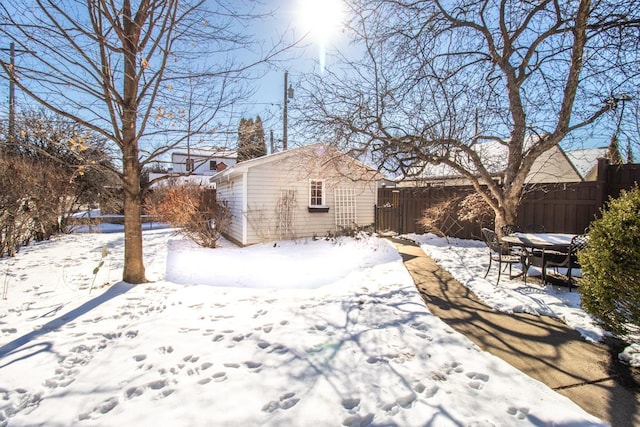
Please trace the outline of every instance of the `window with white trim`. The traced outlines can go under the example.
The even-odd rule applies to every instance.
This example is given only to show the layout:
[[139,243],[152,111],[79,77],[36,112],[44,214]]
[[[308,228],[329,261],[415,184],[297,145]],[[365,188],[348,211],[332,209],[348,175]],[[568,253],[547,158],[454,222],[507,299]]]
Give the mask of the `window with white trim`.
[[310,180],[310,196],[309,207],[325,207],[325,184],[324,180]]

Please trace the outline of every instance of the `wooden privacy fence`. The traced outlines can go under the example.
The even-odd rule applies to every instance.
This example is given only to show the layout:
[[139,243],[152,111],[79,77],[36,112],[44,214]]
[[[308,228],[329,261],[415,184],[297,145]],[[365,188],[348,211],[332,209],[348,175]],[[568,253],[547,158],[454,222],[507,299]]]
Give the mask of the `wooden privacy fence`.
[[[522,227],[532,224],[542,224],[547,232],[582,233],[599,213],[601,208],[610,197],[616,198],[622,189],[630,189],[640,181],[640,164],[608,165],[607,159],[598,159],[598,180],[589,182],[550,184],[537,184],[528,188],[523,197],[518,212],[518,224]],[[381,188],[378,192],[378,204],[376,208],[376,231],[393,231],[401,234],[414,233],[425,233],[424,229],[419,223],[424,210],[451,198],[470,194],[475,190],[470,186],[431,186],[408,188]],[[459,221],[457,212],[450,212],[440,230],[451,237],[468,238],[480,238],[480,229],[484,226],[493,227],[493,220],[484,223]]]

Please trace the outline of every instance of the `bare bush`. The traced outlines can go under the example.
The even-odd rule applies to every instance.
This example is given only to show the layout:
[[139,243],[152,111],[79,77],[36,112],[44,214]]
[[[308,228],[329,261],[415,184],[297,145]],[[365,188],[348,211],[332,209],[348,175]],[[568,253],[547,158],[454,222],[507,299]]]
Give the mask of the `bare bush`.
[[33,205],[28,194],[25,194],[25,188],[29,187],[29,181],[31,177],[29,173],[29,162],[18,158],[0,158],[0,256],[14,256],[21,246],[27,243],[31,238],[30,231],[33,227],[32,211]]
[[221,235],[231,224],[231,212],[227,205],[210,199],[208,195],[210,191],[199,186],[190,184],[183,185],[169,184],[151,191],[145,201],[145,206],[148,214],[158,217],[162,221],[180,229],[181,233],[194,242],[204,247],[215,248]]
[[488,222],[492,222],[494,214],[493,211],[479,193],[472,193],[471,194],[455,196],[434,205],[424,210],[422,217],[418,222],[426,231],[433,232],[446,238],[448,235],[452,235],[454,230],[463,228],[463,223],[472,223],[477,224],[479,229]]
[[474,223],[483,224],[488,221],[492,221],[494,216],[494,212],[482,196],[478,193],[474,193],[468,195],[461,200],[459,205],[460,209],[458,212],[458,218],[463,221],[474,222]]
[[16,124],[17,131],[15,135],[5,137],[0,148],[0,255],[14,255],[20,247],[34,240],[39,241],[47,239],[58,233],[68,231],[68,222],[74,212],[81,207],[95,206],[105,195],[105,189],[117,179],[102,139],[71,121],[60,116],[42,111],[25,111]]

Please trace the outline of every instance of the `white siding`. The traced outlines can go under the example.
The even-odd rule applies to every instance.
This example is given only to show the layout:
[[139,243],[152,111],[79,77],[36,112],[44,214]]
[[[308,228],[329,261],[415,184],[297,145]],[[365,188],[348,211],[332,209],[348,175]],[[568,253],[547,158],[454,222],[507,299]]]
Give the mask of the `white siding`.
[[[340,187],[353,188],[356,192],[357,226],[367,226],[374,223],[374,207],[377,196],[377,181],[355,181],[341,175],[340,171],[331,167],[331,163],[301,161],[299,157],[293,156],[280,161],[256,165],[248,170],[247,183],[248,195],[246,216],[247,222],[247,238],[244,244],[250,244],[281,239],[317,236],[323,236],[330,232],[336,232],[334,189]],[[309,199],[309,183],[311,179],[325,179],[325,202],[329,209],[326,213],[310,213],[308,209]],[[293,190],[295,194],[295,202],[293,210],[293,228],[291,233],[285,233],[282,224],[282,213],[278,211],[278,201],[286,194],[286,190]],[[353,168],[353,163],[348,166]]]
[[243,185],[242,176],[240,175],[227,179],[223,179],[217,182],[216,197],[218,201],[227,203],[232,213],[232,222],[229,228],[226,232],[226,236],[237,243],[243,243],[242,240],[243,232],[242,227],[243,223],[242,219],[244,214],[243,211],[243,202],[242,198],[243,194]]

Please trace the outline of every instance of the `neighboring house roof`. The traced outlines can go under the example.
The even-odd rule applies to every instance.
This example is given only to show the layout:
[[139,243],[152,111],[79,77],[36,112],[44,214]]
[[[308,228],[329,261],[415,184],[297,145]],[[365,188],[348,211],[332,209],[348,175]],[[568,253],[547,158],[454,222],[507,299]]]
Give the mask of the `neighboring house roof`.
[[[491,175],[495,175],[501,173],[506,167],[508,150],[506,146],[496,141],[488,141],[474,145],[474,149],[479,155],[484,166]],[[445,164],[426,164],[419,175],[411,179],[444,179],[459,178],[463,176],[455,169]],[[466,154],[462,152],[453,152],[450,157],[468,170],[474,170],[475,168],[468,158]],[[401,180],[405,177],[401,176],[396,179]]]
[[[606,153],[607,149],[598,148],[565,152],[561,147],[556,145],[538,157],[535,161],[527,178],[527,182],[543,183],[580,181],[587,179],[593,179],[591,174],[597,165],[597,157],[603,157]],[[478,144],[474,147],[490,175],[499,175],[506,169],[508,150],[507,146],[496,141],[491,141]],[[450,166],[441,164],[437,165],[428,164],[418,176],[407,178],[401,176],[394,179],[398,181],[428,181],[462,179],[462,175]],[[474,166],[470,163],[464,154],[459,153],[456,160],[459,164],[466,165],[467,169],[474,170]]]
[[608,147],[597,147],[595,148],[590,148],[564,151],[565,153],[583,179],[586,179],[591,176],[595,169],[597,169],[597,159],[606,157],[608,152]]
[[207,157],[228,158],[235,159],[237,158],[237,154],[236,150],[224,148],[217,148],[213,147],[211,148],[196,148],[187,150],[185,149],[176,150],[172,152],[172,155],[178,155],[200,157]]
[[[223,177],[227,177],[243,173],[253,167],[267,163],[278,161],[291,156],[303,156],[306,154],[315,158],[322,157],[347,159],[349,161],[379,175],[382,177],[376,170],[365,164],[348,156],[334,148],[324,144],[318,143],[295,148],[240,162],[214,175],[209,179],[213,182]],[[304,157],[301,157],[301,164],[303,163]]]
[[195,185],[207,188],[214,188],[210,180],[211,175],[196,175],[174,176],[170,174],[162,173],[149,173],[149,179],[151,180],[163,177],[168,177],[151,185],[152,189],[156,188],[175,184],[176,185],[187,185],[185,184]]

